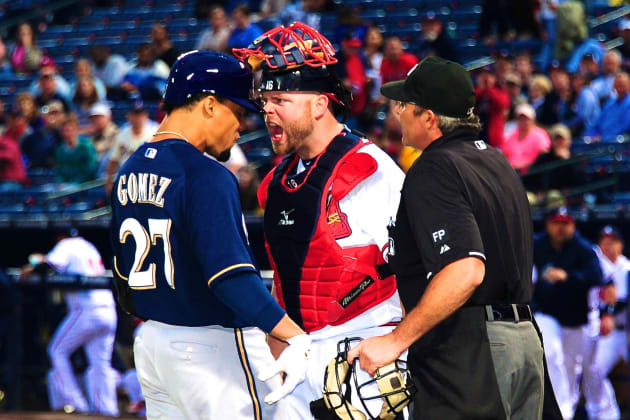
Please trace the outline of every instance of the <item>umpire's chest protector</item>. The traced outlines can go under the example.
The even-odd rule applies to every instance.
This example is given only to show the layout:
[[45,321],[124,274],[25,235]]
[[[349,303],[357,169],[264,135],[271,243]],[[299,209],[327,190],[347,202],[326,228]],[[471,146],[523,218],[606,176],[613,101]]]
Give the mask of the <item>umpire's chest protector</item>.
[[315,331],[329,325],[340,325],[391,297],[396,289],[394,275],[380,280],[375,266],[384,262],[381,251],[376,245],[341,248],[336,241],[352,234],[347,218],[352,216],[341,212],[339,202],[355,187],[377,170],[377,161],[366,153],[357,153],[367,142],[354,134],[345,131],[337,136],[309,168],[297,176],[292,176],[299,159],[296,155],[287,156],[263,182],[259,191],[259,200],[265,210],[264,225],[267,252],[274,272],[274,283],[280,304],[285,308],[289,316],[308,332]]

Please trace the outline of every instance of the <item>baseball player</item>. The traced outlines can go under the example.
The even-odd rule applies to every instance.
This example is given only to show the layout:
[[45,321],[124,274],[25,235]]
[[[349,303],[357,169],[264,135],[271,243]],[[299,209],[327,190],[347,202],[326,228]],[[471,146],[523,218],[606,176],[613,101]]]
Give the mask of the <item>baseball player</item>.
[[[258,191],[260,206],[265,209],[264,226],[268,255],[274,271],[274,293],[290,317],[309,333],[313,343],[306,380],[285,398],[288,419],[312,419],[309,403],[321,397],[326,366],[337,353],[337,343],[347,337],[368,337],[388,333],[402,316],[394,278],[385,268],[384,254],[388,245],[387,223],[396,212],[404,175],[392,160],[378,147],[340,123],[335,117],[348,111],[349,95],[330,67],[335,61],[334,50],[328,40],[312,28],[298,22],[286,27],[277,27],[265,33],[246,49],[233,50],[235,54],[255,69],[261,67],[260,95],[274,152],[286,156],[265,178]],[[366,371],[360,370],[360,382],[369,377]],[[380,399],[369,403],[381,405]]]
[[[260,110],[248,97],[253,77],[243,64],[226,54],[210,51],[191,51],[180,56],[171,70],[164,96],[165,117],[151,141],[140,146],[121,167],[112,194],[111,238],[115,257],[113,263],[119,301],[124,308],[146,320],[134,341],[134,359],[149,419],[223,419],[238,420],[282,418],[280,407],[272,405],[304,379],[310,339],[285,313],[268,292],[260,278],[249,247],[235,177],[215,159],[224,160],[237,139],[246,110]],[[277,361],[271,356],[264,331],[290,344]],[[280,385],[280,370],[287,374],[284,384]]]
[[[590,320],[589,294],[592,289],[602,285],[602,275],[598,261],[591,244],[576,232],[575,222],[564,208],[558,208],[546,219],[546,233],[534,240],[534,264],[538,274],[533,297],[537,310],[535,317],[542,333],[545,346],[545,355],[549,370],[549,374],[563,418],[572,420],[579,400],[579,373],[582,372],[584,384],[594,383],[592,365],[588,360],[593,342],[593,335]],[[600,396],[596,388],[585,386],[584,391],[587,402],[598,400]]]
[[[52,339],[48,346],[48,352],[52,365],[47,378],[49,401],[52,410],[63,410],[67,412],[95,413],[113,416],[118,416],[116,389],[118,375],[111,365],[111,361],[117,321],[114,299],[111,290],[95,289],[93,290],[72,291],[64,293],[68,313],[56,330]],[[47,255],[33,254],[29,257],[30,266],[21,274],[26,275],[38,265],[46,263],[60,273],[87,276],[104,276],[104,268],[100,254],[93,244],[76,234],[76,229],[67,234],[63,234],[57,244]],[[69,357],[80,346],[84,347],[89,365],[86,374],[86,386],[87,400],[78,384]]]
[[585,387],[589,387],[599,391],[597,400],[587,400],[586,408],[590,419],[615,420],[620,419],[620,410],[616,401],[614,390],[607,376],[619,360],[628,360],[627,349],[627,312],[628,274],[630,270],[630,260],[623,255],[624,242],[621,233],[612,226],[605,226],[600,232],[597,246],[594,248],[602,270],[604,281],[608,286],[601,289],[599,294],[601,302],[607,310],[601,315],[601,334],[596,341],[590,368],[596,374],[592,376],[596,383],[585,383]]

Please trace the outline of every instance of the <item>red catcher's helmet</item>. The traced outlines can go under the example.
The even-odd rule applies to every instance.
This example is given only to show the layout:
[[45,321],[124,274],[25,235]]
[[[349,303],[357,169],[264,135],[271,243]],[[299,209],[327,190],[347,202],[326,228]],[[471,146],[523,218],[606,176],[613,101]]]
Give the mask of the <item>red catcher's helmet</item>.
[[311,67],[320,67],[337,63],[337,59],[334,56],[335,50],[329,41],[316,30],[307,25],[300,22],[296,22],[287,27],[281,26],[272,29],[261,35],[248,48],[233,49],[233,54],[240,60],[249,64],[253,71],[261,70],[266,71],[277,71],[288,70],[305,65]]

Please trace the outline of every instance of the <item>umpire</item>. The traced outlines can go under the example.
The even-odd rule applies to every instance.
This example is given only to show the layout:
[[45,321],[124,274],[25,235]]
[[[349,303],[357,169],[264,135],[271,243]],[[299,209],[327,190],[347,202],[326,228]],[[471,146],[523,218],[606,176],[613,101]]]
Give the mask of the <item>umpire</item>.
[[363,340],[349,354],[349,360],[359,356],[361,367],[370,372],[394,360],[408,348],[408,362],[418,390],[415,399],[415,418],[424,420],[521,419],[542,419],[544,382],[543,349],[528,306],[532,293],[533,228],[526,194],[519,177],[502,154],[477,137],[482,125],[474,114],[475,94],[471,79],[466,69],[458,64],[429,56],[413,69],[405,80],[385,84],[380,91],[395,102],[403,133],[403,143],[423,151],[407,174],[396,219],[390,223],[389,263],[397,277],[399,292],[407,315],[397,328],[389,335]]

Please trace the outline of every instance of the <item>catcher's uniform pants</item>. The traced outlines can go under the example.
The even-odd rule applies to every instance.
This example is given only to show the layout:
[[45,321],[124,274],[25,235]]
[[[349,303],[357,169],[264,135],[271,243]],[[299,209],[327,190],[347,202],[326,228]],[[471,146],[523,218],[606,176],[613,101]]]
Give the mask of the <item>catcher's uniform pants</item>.
[[263,403],[264,396],[280,385],[280,377],[276,376],[266,383],[257,379],[258,372],[274,360],[267,344],[265,334],[257,328],[224,328],[219,326],[193,327],[174,326],[149,320],[140,329],[134,341],[134,358],[139,379],[145,399],[148,419],[176,420],[180,419],[199,420],[227,419],[232,420],[284,420],[281,411],[282,401],[272,406]]
[[[282,400],[285,404],[286,418],[290,420],[303,420],[314,419],[310,411],[310,402],[322,398],[324,385],[324,375],[326,367],[337,354],[337,343],[347,337],[355,337],[366,338],[388,334],[393,330],[394,326],[385,326],[359,330],[323,339],[317,340],[316,334],[311,335],[313,341],[308,363],[308,368],[306,380],[300,384]],[[377,399],[367,403],[371,412],[376,415],[380,412],[383,400]],[[354,389],[354,380],[353,382],[351,400],[352,405],[363,412],[365,411]],[[366,371],[359,369],[358,376],[359,385],[373,378]],[[363,395],[372,396],[380,394],[375,384],[372,388],[366,389]],[[406,353],[400,358],[406,361]]]
[[[68,313],[57,329],[48,347],[48,353],[51,361],[52,367],[48,374],[48,392],[51,409],[59,410],[67,405],[71,405],[79,412],[87,412],[118,416],[119,411],[117,402],[116,389],[118,374],[111,366],[111,359],[115,337],[117,317],[115,307],[107,305],[105,306],[86,306],[70,308]],[[87,395],[86,399],[76,379],[70,360],[71,354],[80,346],[84,346],[89,365],[85,375],[85,388]]]

